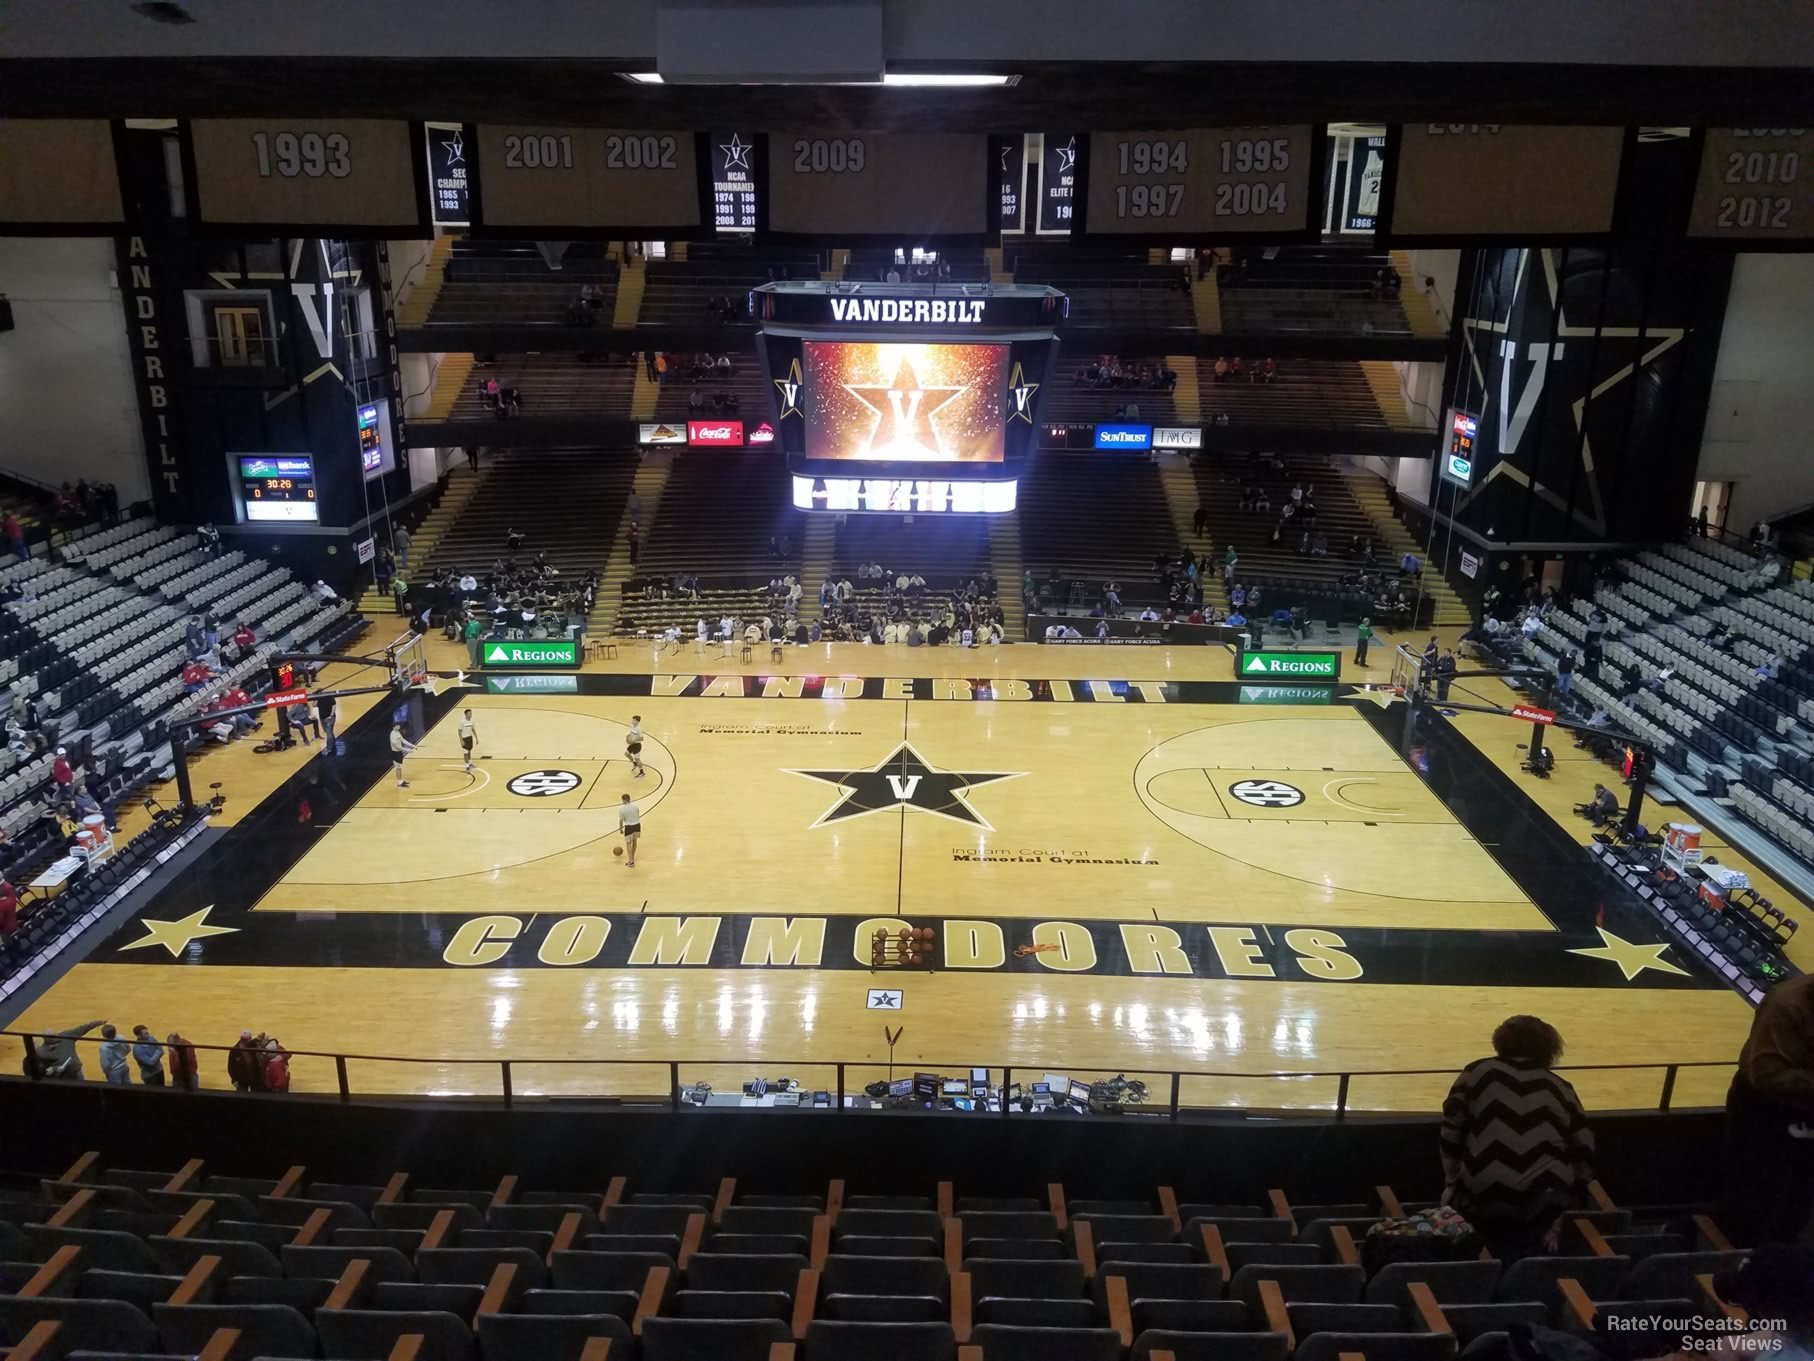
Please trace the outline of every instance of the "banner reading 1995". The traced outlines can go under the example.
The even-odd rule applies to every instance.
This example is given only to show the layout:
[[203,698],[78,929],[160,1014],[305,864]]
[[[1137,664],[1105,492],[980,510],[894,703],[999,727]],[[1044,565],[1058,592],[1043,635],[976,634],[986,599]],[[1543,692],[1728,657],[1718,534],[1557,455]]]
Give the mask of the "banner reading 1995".
[[1089,135],[1085,187],[1076,222],[1078,234],[1095,237],[1149,237],[1177,243],[1191,239],[1222,240],[1241,234],[1287,235],[1305,233],[1311,224],[1313,154],[1318,144],[1318,130],[1307,124],[1205,129],[1099,132]]

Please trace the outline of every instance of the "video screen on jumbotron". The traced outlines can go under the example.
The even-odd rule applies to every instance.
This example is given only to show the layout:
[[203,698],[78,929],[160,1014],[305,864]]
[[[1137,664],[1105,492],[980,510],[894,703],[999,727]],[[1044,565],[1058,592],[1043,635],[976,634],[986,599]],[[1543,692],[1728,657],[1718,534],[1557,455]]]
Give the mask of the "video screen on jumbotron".
[[1009,347],[1004,344],[804,342],[805,454],[808,459],[892,462],[1003,462]]

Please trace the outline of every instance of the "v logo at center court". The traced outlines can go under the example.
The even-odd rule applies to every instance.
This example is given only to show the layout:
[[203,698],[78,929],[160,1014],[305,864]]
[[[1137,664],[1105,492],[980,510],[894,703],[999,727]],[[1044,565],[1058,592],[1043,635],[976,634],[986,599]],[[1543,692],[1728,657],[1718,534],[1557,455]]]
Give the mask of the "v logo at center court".
[[856,770],[792,770],[788,772],[837,786],[844,795],[813,822],[812,827],[896,808],[910,809],[993,830],[990,824],[968,802],[968,793],[978,786],[1018,777],[1027,772],[972,772],[936,769],[909,744],[904,743],[874,767]]

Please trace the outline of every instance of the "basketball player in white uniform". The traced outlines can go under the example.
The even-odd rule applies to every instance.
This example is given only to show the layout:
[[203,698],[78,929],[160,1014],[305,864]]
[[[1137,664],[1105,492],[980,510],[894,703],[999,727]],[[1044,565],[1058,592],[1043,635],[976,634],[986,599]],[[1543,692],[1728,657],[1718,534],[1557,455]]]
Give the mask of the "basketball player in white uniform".
[[626,737],[626,755],[632,764],[635,778],[642,778],[645,774],[644,765],[640,756],[644,738],[639,715],[633,715],[631,724]]
[[476,729],[473,719],[473,711],[469,708],[464,710],[457,730],[464,757],[464,768],[467,773],[473,772],[473,761],[476,743]]
[[638,805],[630,799],[630,795],[626,793],[621,796],[621,802],[619,810],[620,827],[623,836],[626,867],[634,867],[641,826],[640,811]]

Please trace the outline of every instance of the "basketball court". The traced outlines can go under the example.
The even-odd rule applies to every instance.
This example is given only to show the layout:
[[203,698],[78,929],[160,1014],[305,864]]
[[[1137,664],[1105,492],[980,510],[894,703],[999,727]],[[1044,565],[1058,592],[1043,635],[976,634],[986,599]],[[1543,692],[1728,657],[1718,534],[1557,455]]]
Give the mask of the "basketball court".
[[[852,1091],[889,1057],[883,1029],[902,1028],[894,1058],[905,1067],[1142,1075],[1162,1095],[1176,1069],[1186,1105],[1330,1105],[1340,1071],[1431,1070],[1422,1074],[1352,1078],[1349,1103],[1367,1109],[1429,1109],[1507,1013],[1535,1011],[1563,1030],[1570,1063],[1648,1065],[1576,1078],[1592,1106],[1654,1106],[1666,1061],[1731,1060],[1750,1022],[1745,1003],[1696,969],[1512,780],[1444,722],[1404,746],[1402,712],[1349,685],[1248,685],[1225,679],[1060,679],[1034,674],[1052,650],[1015,649],[989,678],[617,672],[486,677],[426,700],[427,728],[399,789],[388,769],[386,705],[351,730],[345,758],[307,763],[31,1008],[20,1025],[53,1029],[100,1017],[226,1045],[244,1028],[276,1034],[290,1050],[421,1059],[348,1062],[355,1091],[499,1092],[498,1058],[512,1059],[515,1097],[666,1092],[673,1060],[683,1081],[791,1077],[824,1090],[842,1061]],[[870,969],[871,936],[906,926],[933,931],[932,970]],[[1730,1068],[1683,1070],[1677,1103],[1718,1102]],[[635,868],[618,855],[621,795],[637,800],[644,830]],[[334,1090],[333,1060],[297,1057],[296,1090]],[[480,757],[467,773],[454,729],[471,707]],[[633,714],[647,733],[638,779],[623,748]],[[1220,652],[1190,670],[1230,674]]]

